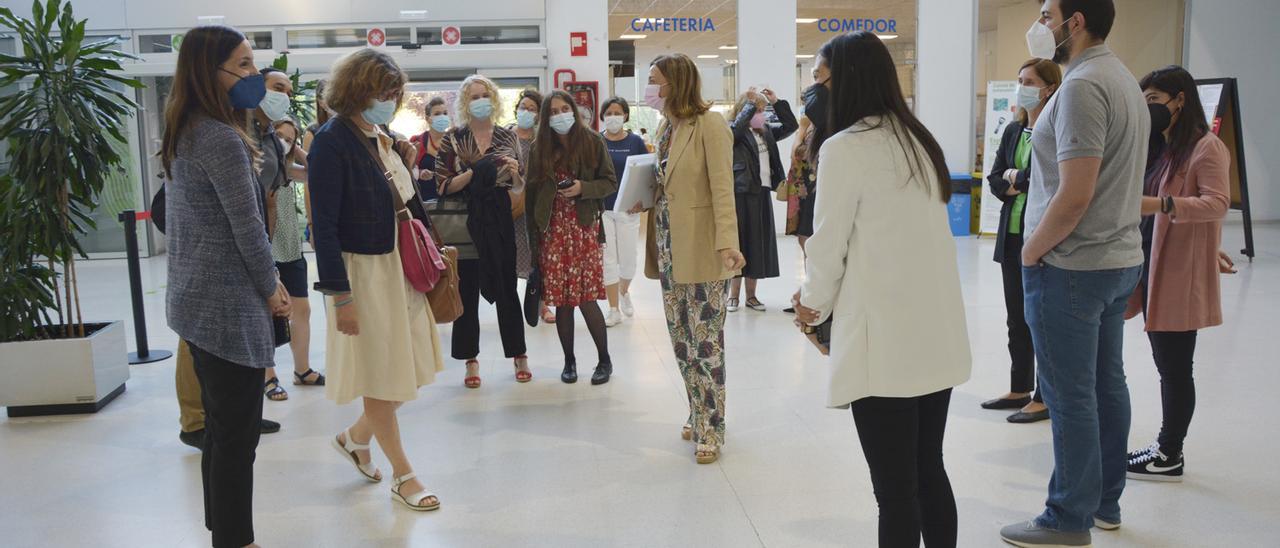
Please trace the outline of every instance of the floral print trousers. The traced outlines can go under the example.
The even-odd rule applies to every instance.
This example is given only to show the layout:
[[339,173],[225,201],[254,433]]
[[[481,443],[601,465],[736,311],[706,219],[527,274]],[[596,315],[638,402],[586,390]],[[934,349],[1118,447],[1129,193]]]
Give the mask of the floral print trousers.
[[690,410],[688,424],[692,427],[693,439],[696,443],[720,447],[724,444],[725,380],[724,325],[726,317],[726,281],[722,280],[708,283],[684,284],[675,283],[673,278],[671,237],[669,211],[665,197],[658,200],[655,226],[659,254],[658,258],[665,313],[675,355],[686,387]]

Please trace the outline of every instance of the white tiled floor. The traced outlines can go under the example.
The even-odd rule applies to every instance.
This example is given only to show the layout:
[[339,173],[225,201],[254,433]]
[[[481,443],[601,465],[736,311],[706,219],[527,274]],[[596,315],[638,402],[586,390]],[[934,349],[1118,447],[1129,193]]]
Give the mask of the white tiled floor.
[[[393,505],[385,484],[368,486],[327,446],[328,438],[356,416],[357,407],[332,405],[319,389],[290,388],[289,402],[266,402],[266,415],[285,424],[283,432],[263,437],[256,469],[256,527],[263,546],[548,546],[610,546],[801,547],[874,545],[876,511],[867,473],[849,413],[822,408],[826,366],[779,311],[793,292],[798,252],[792,239],[779,242],[788,278],[761,283],[768,314],[744,310],[729,318],[728,445],[718,465],[693,465],[692,447],[677,436],[685,414],[683,389],[671,355],[655,282],[640,281],[634,289],[638,318],[608,331],[617,374],[605,387],[559,383],[560,349],[552,327],[528,331],[535,382],[518,386],[499,350],[491,308],[484,317],[484,388],[474,392],[462,388],[462,364],[454,364],[400,414],[405,440],[419,472],[444,501],[443,511],[421,515]],[[178,443],[172,361],[133,367],[127,393],[98,415],[0,421],[0,546],[203,546],[209,542],[202,524],[198,453]],[[1280,535],[1280,470],[1269,463],[1280,448],[1273,394],[1280,382],[1274,337],[1280,316],[1280,225],[1258,226],[1259,258],[1223,283],[1226,326],[1202,332],[1197,359],[1200,405],[1187,446],[1188,476],[1182,485],[1131,483],[1124,499],[1125,525],[1120,532],[1094,534],[1097,546],[1275,546]],[[973,379],[955,392],[949,425],[947,462],[959,503],[961,547],[999,546],[997,529],[1040,510],[1051,465],[1048,425],[1008,426],[1002,413],[980,410],[977,404],[1008,389],[1000,274],[991,257],[992,240],[957,239],[975,364]],[[1159,423],[1157,379],[1139,323],[1130,323],[1126,354],[1135,411],[1132,447],[1152,440]],[[94,320],[130,318],[124,262],[98,261],[81,265],[83,307]],[[144,260],[144,282],[152,346],[173,349],[177,340],[163,324],[164,258]],[[323,368],[323,313],[315,313],[314,362]],[[593,354],[586,329],[579,329],[578,350],[585,365]],[[1240,249],[1240,226],[1226,226],[1227,249]],[[278,358],[286,375],[291,357],[282,349]]]

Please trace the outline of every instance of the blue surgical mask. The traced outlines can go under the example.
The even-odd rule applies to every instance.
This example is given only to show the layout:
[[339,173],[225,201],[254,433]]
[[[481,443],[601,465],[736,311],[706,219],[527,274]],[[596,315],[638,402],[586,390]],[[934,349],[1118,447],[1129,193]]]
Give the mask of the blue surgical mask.
[[379,101],[375,100],[371,106],[362,113],[363,118],[372,125],[380,125],[389,124],[394,118],[396,110],[396,101],[392,100],[384,101]]
[[537,116],[534,112],[522,109],[517,111],[516,116],[517,126],[521,129],[530,129],[535,125]]
[[287,116],[291,101],[288,95],[284,93],[272,90],[267,90],[259,106],[267,117],[273,121],[282,120]]
[[430,125],[432,130],[438,133],[442,133],[448,130],[451,126],[451,118],[446,114],[431,116]]
[[571,112],[565,113],[557,114],[550,117],[549,124],[559,135],[567,135],[577,122],[575,115]]
[[491,100],[488,98],[480,98],[474,100],[469,103],[469,111],[473,118],[480,119],[489,119],[493,110],[493,106]]
[[248,76],[241,76],[220,67],[218,68],[236,77],[240,80],[227,91],[233,108],[244,110],[257,109],[266,94],[265,77],[259,73],[255,73]]

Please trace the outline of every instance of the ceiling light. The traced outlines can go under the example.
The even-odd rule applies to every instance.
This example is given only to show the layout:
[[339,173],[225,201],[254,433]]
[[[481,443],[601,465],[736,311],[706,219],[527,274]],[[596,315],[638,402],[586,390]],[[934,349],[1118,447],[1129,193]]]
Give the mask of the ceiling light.
[[727,59],[724,61],[728,64],[737,64],[739,60],[735,59]]
[[811,54],[797,54],[795,57],[798,59],[811,59],[815,57],[815,55]]
[[427,20],[427,10],[400,10],[399,14],[401,20]]
[[737,50],[739,46],[733,45],[722,45],[724,46],[719,46],[719,48],[717,49],[724,50]]
[[720,57],[719,55],[709,54],[703,54],[701,55],[697,55],[698,60],[699,59],[716,59]]
[[634,40],[645,39],[648,35],[640,34],[624,34],[619,36],[619,40]]
[[877,35],[881,40],[885,41],[894,39],[898,38],[898,34],[877,34]]
[[820,20],[817,18],[797,18],[796,21],[797,24],[810,24],[815,23]]

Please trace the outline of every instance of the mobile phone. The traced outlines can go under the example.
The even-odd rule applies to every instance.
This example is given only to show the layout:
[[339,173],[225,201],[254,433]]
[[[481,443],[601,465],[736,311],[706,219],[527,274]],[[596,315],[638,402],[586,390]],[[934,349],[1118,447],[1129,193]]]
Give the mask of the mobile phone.
[[571,188],[574,184],[574,180],[566,178],[562,180],[557,183],[557,188],[561,190]]

